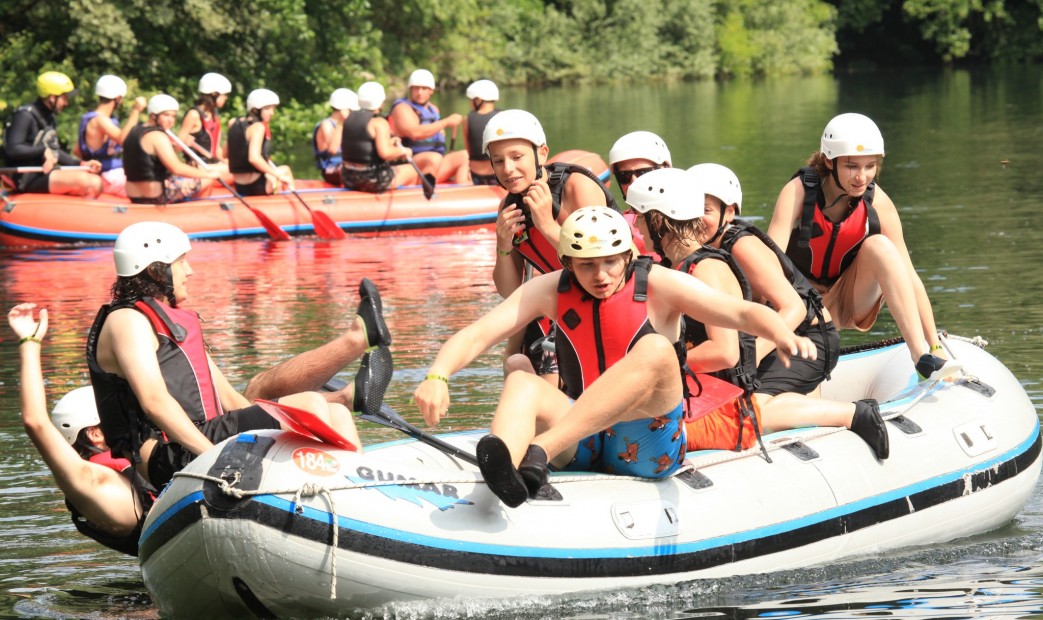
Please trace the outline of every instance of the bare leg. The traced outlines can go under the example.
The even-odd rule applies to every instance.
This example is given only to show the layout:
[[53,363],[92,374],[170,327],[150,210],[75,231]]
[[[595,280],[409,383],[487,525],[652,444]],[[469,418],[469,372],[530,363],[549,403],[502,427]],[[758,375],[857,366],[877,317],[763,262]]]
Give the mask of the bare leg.
[[767,432],[811,426],[833,426],[850,428],[856,404],[811,397],[795,393],[784,393],[773,397],[765,394],[753,394],[762,414],[760,420],[763,432]]
[[428,174],[437,175],[443,156],[439,153],[431,151],[424,152],[415,154],[413,158],[420,170],[422,174]]
[[391,189],[406,185],[418,185],[420,181],[413,167],[407,164],[393,166],[394,172],[394,178],[392,182]]
[[48,178],[48,192],[53,194],[74,195],[95,198],[102,193],[103,183],[101,176],[90,172],[86,169],[72,169],[53,170]]

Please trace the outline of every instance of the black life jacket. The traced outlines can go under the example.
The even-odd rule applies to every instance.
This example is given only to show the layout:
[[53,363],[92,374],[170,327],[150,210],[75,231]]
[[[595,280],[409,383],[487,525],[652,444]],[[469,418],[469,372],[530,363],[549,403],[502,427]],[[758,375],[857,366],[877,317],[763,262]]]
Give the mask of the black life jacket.
[[641,337],[655,332],[650,323],[646,306],[650,260],[643,257],[632,262],[628,269],[625,284],[621,290],[606,299],[597,299],[585,292],[574,280],[570,272],[562,271],[558,287],[558,306],[554,341],[563,391],[571,398],[576,398],[610,367],[624,357]]
[[473,111],[468,114],[466,118],[468,140],[466,145],[470,161],[489,161],[490,157],[482,149],[484,129],[493,117],[502,110],[495,109],[491,112],[483,114]]
[[164,182],[168,177],[168,170],[157,156],[146,153],[142,146],[142,139],[146,134],[156,131],[163,132],[162,128],[156,126],[136,125],[128,134],[123,146],[123,163],[127,182],[138,182],[153,181]]
[[[249,173],[262,173],[249,160],[249,142],[246,135],[247,129],[254,124],[262,121],[252,116],[240,118],[229,127],[227,148],[230,172],[242,174]],[[262,144],[261,151],[262,158],[268,161],[271,148],[270,141],[266,134]]]
[[822,209],[825,199],[817,172],[811,167],[803,167],[793,176],[800,178],[804,188],[805,195],[797,234],[791,236],[785,253],[806,277],[818,284],[830,287],[852,262],[865,239],[880,232],[879,218],[872,204],[875,191],[875,182],[870,184],[863,195],[841,222],[833,222],[823,214]]
[[[742,331],[738,332],[740,354],[738,363],[732,368],[716,371],[708,374],[732,383],[741,388],[748,394],[754,392],[759,386],[757,371],[756,346],[756,337]],[[676,268],[680,271],[690,274],[701,260],[709,258],[725,262],[739,283],[744,300],[752,301],[751,288],[743,271],[728,252],[707,246],[703,246],[684,259]],[[697,345],[707,340],[708,336],[705,324],[685,315],[684,320],[684,341],[689,344]]]
[[97,359],[98,339],[105,321],[111,312],[121,308],[132,307],[145,315],[155,329],[160,345],[156,353],[168,392],[182,407],[192,422],[198,426],[223,413],[206,354],[199,318],[196,313],[168,306],[148,297],[137,300],[102,306],[88,334],[86,356],[102,430],[113,455],[129,458],[133,463],[140,463],[139,447],[148,439],[161,436],[161,431],[146,414],[127,380],[102,369]]
[[342,129],[341,149],[343,161],[361,165],[374,166],[385,163],[377,152],[375,140],[368,132],[369,121],[374,117],[374,112],[369,110],[360,110],[351,112],[343,124]]

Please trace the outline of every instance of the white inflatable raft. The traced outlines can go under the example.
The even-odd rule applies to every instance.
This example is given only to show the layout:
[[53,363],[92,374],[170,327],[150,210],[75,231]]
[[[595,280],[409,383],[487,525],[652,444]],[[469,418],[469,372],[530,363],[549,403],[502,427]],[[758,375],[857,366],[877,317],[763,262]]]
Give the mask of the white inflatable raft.
[[[602,475],[552,474],[554,492],[514,509],[505,508],[487,489],[475,467],[423,443],[407,440],[370,447],[363,456],[289,433],[261,433],[234,437],[201,456],[166,488],[152,510],[141,538],[140,559],[144,581],[164,617],[326,616],[401,600],[436,597],[502,597],[525,593],[555,593],[624,587],[790,569],[893,548],[936,543],[983,532],[1007,524],[1026,503],[1040,475],[1040,427],[1035,409],[1018,381],[999,361],[967,340],[948,338],[948,353],[963,362],[967,374],[950,381],[917,383],[904,344],[844,355],[823,396],[850,401],[868,397],[880,399],[890,435],[890,459],[880,463],[861,439],[845,429],[811,428],[765,436],[771,463],[756,449],[744,453],[702,452],[690,455],[691,467],[669,480],[651,481]],[[471,453],[483,431],[442,437]]]

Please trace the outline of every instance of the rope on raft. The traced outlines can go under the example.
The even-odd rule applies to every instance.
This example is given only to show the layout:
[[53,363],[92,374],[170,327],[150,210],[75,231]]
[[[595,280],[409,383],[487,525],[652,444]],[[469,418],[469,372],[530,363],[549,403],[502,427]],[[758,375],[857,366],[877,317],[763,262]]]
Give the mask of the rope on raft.
[[[841,355],[849,354],[889,347],[906,342],[904,338],[900,336],[874,342],[852,345],[841,347],[840,352]],[[988,341],[979,335],[972,337],[967,337],[948,334],[945,330],[938,333],[943,338],[961,341],[970,343],[983,349],[988,345]]]

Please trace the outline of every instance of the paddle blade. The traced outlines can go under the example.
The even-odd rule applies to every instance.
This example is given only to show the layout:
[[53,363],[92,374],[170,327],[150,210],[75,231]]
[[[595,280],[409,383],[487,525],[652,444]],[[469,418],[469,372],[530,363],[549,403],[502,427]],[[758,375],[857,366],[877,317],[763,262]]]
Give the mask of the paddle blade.
[[322,211],[316,210],[312,212],[315,228],[321,238],[338,240],[346,238],[346,234],[333,220],[328,214]]
[[423,186],[423,192],[426,199],[431,200],[434,194],[436,179],[434,175],[428,173],[423,175],[422,174]]
[[280,422],[290,430],[307,437],[321,441],[349,451],[357,451],[357,447],[351,442],[316,415],[306,410],[272,401],[259,399],[254,402],[272,417]]

